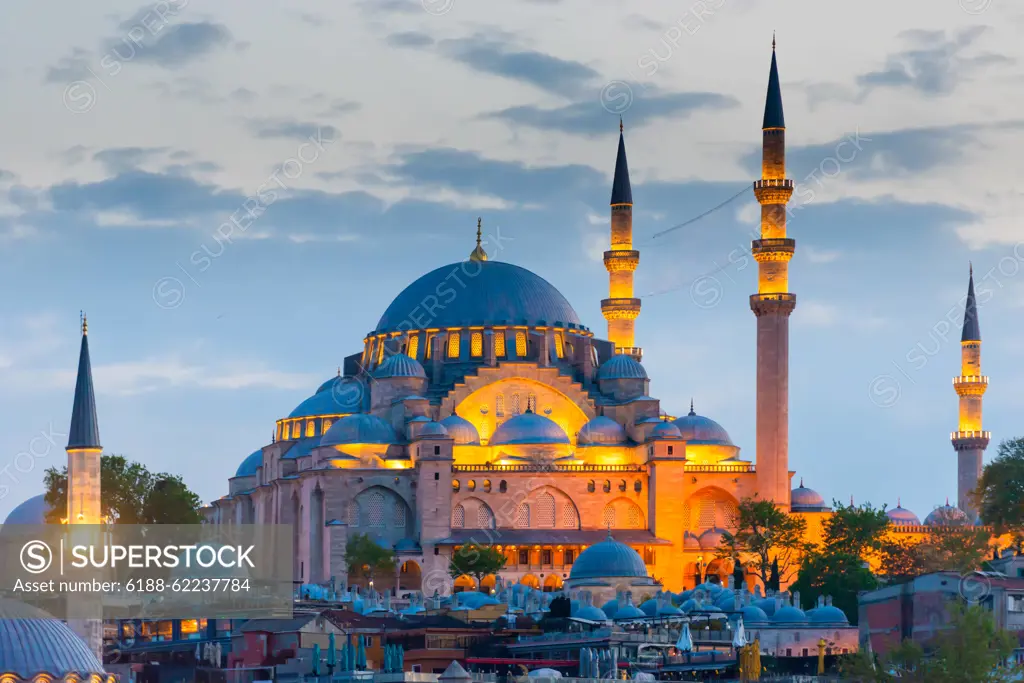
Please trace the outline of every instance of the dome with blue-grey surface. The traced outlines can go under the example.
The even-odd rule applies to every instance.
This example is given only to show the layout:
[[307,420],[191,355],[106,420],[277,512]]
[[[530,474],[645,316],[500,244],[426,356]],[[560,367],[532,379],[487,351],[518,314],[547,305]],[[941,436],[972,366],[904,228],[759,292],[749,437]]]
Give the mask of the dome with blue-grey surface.
[[319,391],[302,402],[290,413],[287,419],[328,415],[337,415],[362,411],[368,403],[368,394],[363,383],[353,377],[338,377],[331,385],[329,389]]
[[682,434],[678,427],[672,423],[663,421],[651,430],[649,438],[653,440],[678,440],[682,439]]
[[584,424],[578,435],[578,442],[579,446],[592,445],[596,446],[603,445],[618,445],[625,444],[629,439],[623,426],[611,418],[602,415],[596,417]]
[[808,613],[809,619],[811,623],[820,624],[848,624],[848,619],[845,613],[840,609],[832,605],[827,605],[813,609]]
[[390,356],[379,366],[374,370],[373,374],[375,378],[380,379],[410,377],[426,379],[426,373],[422,365],[418,361],[405,354],[399,353]]
[[641,557],[633,548],[618,542],[609,534],[604,540],[589,547],[581,553],[572,566],[569,579],[579,579],[613,577],[624,577],[647,578],[648,574],[646,567]]
[[473,260],[442,266],[422,276],[407,287],[393,300],[376,325],[376,333],[404,331],[419,320],[426,326],[439,328],[472,325],[511,324],[532,326],[571,325],[580,327],[580,319],[566,298],[551,284],[539,276],[519,266],[502,262]]
[[445,427],[449,435],[454,441],[455,445],[480,445],[480,437],[477,429],[471,422],[456,414],[453,414],[440,421],[440,424]]
[[731,438],[725,429],[712,419],[696,414],[691,404],[690,412],[686,415],[677,419],[673,423],[680,430],[683,439],[689,443],[734,446]]
[[39,494],[24,501],[14,508],[8,515],[3,524],[18,524],[37,525],[46,524],[46,515],[49,511],[49,507],[45,501],[45,494]]
[[899,501],[896,507],[886,511],[886,515],[894,526],[920,526],[921,523],[918,517],[911,511],[902,507]]
[[446,428],[442,425],[436,422],[428,421],[420,428],[418,435],[421,438],[429,438],[444,439],[449,438],[449,434]]
[[0,598],[0,679],[7,680],[6,675],[11,673],[15,680],[29,681],[74,678],[88,681],[93,675],[103,682],[114,681],[113,677],[106,674],[101,663],[82,638],[75,633],[63,622],[34,607],[6,598]]
[[949,505],[948,502],[944,505],[937,508],[930,513],[924,520],[924,524],[930,526],[957,526],[967,524],[969,520],[966,514],[959,508]]
[[236,470],[235,477],[256,476],[258,467],[262,466],[263,458],[263,453],[262,449],[258,449],[245,458]]
[[628,355],[618,354],[601,364],[598,370],[598,380],[635,379],[649,379],[646,371],[640,362]]
[[320,442],[320,446],[326,446],[352,444],[395,444],[401,442],[392,426],[377,416],[366,414],[356,414],[342,418],[335,422],[323,436]]
[[806,623],[808,620],[806,614],[800,609],[792,605],[786,605],[784,604],[782,608],[776,611],[772,616],[772,621],[776,623]]
[[495,431],[490,441],[490,445],[551,444],[570,444],[569,438],[560,426],[545,416],[539,415],[529,410],[504,422]]
[[791,491],[791,508],[795,509],[808,511],[823,510],[827,508],[824,498],[817,492],[812,489],[805,487],[802,478],[799,486]]

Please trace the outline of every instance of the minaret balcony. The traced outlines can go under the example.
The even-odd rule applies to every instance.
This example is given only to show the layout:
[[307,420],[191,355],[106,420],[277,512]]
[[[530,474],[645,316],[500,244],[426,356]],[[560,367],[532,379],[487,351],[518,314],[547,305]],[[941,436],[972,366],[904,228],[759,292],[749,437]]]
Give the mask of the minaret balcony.
[[767,238],[752,241],[751,246],[751,252],[758,263],[769,261],[789,261],[792,257],[795,251],[795,240],[791,238]]
[[636,270],[639,262],[639,251],[635,250],[612,250],[604,252],[604,263],[608,272],[626,271],[631,272]]
[[991,432],[985,431],[972,430],[970,431],[955,431],[951,433],[951,441],[956,451],[967,450],[986,449],[991,439]]
[[768,314],[780,314],[788,316],[795,309],[796,303],[796,295],[791,293],[759,293],[750,296],[750,307],[757,317]]
[[753,189],[755,195],[760,204],[784,204],[788,202],[794,190],[794,185],[792,179],[760,179],[754,182]]
[[794,181],[791,179],[781,178],[783,179],[763,179],[755,180],[754,185],[755,190],[765,188],[787,188],[791,190],[794,188]]
[[616,354],[619,354],[629,356],[638,362],[642,362],[642,347],[632,347],[616,346]]
[[953,378],[953,385],[958,396],[981,396],[986,392],[989,381],[989,376],[960,376]]
[[641,307],[641,300],[638,298],[612,298],[601,300],[601,307],[602,313],[606,320],[632,320],[637,318]]

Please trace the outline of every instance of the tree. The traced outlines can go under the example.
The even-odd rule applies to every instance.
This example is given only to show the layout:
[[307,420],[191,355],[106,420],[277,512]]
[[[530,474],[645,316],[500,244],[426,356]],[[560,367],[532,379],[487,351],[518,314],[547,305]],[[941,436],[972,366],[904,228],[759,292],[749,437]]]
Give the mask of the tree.
[[874,662],[869,652],[862,652],[844,659],[841,664],[842,673],[851,680],[861,683],[1006,683],[1019,680],[1020,670],[1016,665],[1003,665],[1016,646],[1016,637],[1011,633],[998,628],[991,613],[981,606],[967,606],[954,601],[949,606],[949,626],[923,645],[907,639],[898,647]]
[[719,557],[731,559],[744,555],[752,556],[751,566],[766,588],[771,587],[773,577],[777,583],[788,582],[797,568],[798,559],[807,550],[804,538],[806,530],[806,520],[801,517],[788,515],[770,501],[745,498],[740,502],[733,524],[735,531],[724,533],[717,553]]
[[956,571],[963,574],[980,569],[989,556],[990,531],[982,527],[978,527],[957,519],[952,519],[943,523],[930,527],[928,533],[915,550],[919,553],[919,562],[924,572],[929,572],[945,570]]
[[453,579],[466,575],[474,578],[478,586],[484,577],[497,573],[505,567],[506,559],[501,552],[492,547],[484,547],[471,542],[458,548],[451,558],[449,569],[449,573]]
[[394,570],[397,562],[397,558],[392,550],[382,546],[367,534],[356,533],[349,536],[346,544],[345,559],[350,575],[355,575],[372,582],[375,577],[380,573]]
[[[178,476],[163,473],[153,474],[142,463],[130,462],[121,455],[102,455],[100,465],[101,495],[101,512],[109,522],[123,524],[198,524],[202,519],[199,510],[201,503],[199,497],[189,489]],[[46,494],[45,498],[50,510],[47,515],[47,522],[58,523],[65,517],[67,508],[67,466],[59,469],[50,467],[45,473]]]
[[1013,533],[1017,538],[1019,546],[1021,537],[1024,533],[1024,438],[1015,438],[1000,443],[995,459],[985,467],[974,496],[979,508],[982,520],[987,524],[993,526],[998,534]]
[[919,549],[920,542],[903,539],[885,540],[879,551],[880,568],[878,574],[892,580],[904,579],[917,576],[925,572],[924,559]]

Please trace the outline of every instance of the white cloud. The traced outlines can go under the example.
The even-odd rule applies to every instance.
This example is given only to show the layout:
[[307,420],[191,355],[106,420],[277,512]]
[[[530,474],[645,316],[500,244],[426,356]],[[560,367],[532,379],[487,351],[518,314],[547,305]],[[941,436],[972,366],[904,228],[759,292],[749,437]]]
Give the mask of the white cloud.
[[839,250],[831,250],[819,249],[809,245],[802,249],[807,259],[812,263],[821,264],[830,263],[838,259],[840,255]]

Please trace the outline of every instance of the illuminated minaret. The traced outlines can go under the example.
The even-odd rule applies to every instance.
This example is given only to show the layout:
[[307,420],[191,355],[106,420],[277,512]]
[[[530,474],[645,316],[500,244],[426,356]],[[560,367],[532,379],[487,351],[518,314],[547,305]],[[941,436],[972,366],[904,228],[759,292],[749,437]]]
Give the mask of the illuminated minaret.
[[788,463],[788,359],[789,317],[796,305],[796,295],[789,293],[788,264],[795,250],[795,240],[786,237],[786,206],[793,192],[793,181],[785,178],[785,129],[782,100],[773,38],[773,50],[763,122],[762,155],[762,178],[754,182],[754,193],[761,206],[761,239],[752,242],[752,253],[758,264],[758,293],[750,296],[750,306],[757,318],[756,462],[758,495],[788,509],[790,494]]
[[[78,369],[67,449],[67,524],[88,525],[98,525],[102,522],[100,469],[102,448],[100,443],[87,333],[87,319],[82,315],[82,336]],[[82,637],[97,656],[102,656],[102,622],[98,619],[69,620],[69,626]]]
[[609,274],[609,298],[602,300],[601,305],[602,312],[608,323],[608,340],[615,344],[616,352],[632,356],[637,362],[641,360],[642,350],[635,346],[635,321],[639,314],[641,305],[640,299],[634,298],[633,277],[639,262],[639,251],[633,250],[632,237],[632,217],[633,203],[623,133],[623,125],[620,118],[620,132],[610,205],[611,217],[611,250],[604,252],[604,263]]
[[961,375],[952,379],[959,401],[959,429],[951,434],[952,444],[958,455],[958,507],[966,513],[972,521],[977,518],[978,508],[972,499],[972,494],[977,485],[982,473],[983,454],[990,440],[990,432],[982,430],[982,409],[983,397],[988,385],[988,377],[981,375],[981,340],[973,278],[973,269],[971,267],[961,342]]

